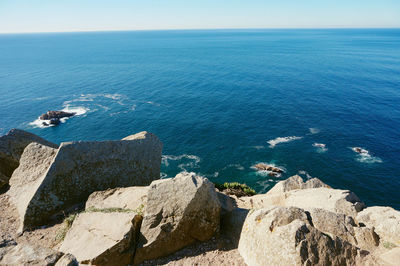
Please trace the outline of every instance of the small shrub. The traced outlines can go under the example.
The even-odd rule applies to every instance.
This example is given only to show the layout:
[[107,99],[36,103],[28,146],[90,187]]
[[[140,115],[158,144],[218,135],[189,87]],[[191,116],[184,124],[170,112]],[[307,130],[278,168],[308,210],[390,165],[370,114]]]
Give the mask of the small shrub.
[[396,245],[390,242],[384,242],[383,245],[385,248],[390,249],[397,247],[396,246]]
[[57,231],[55,238],[56,242],[58,243],[64,240],[65,237],[68,231],[71,227],[73,223],[73,222],[77,216],[77,213],[74,213],[65,218],[63,222],[63,226]]
[[229,183],[230,182],[226,182],[223,184],[215,183],[215,187],[220,191],[235,195],[239,197],[244,196],[251,196],[256,194],[255,190],[251,188],[245,184],[242,184],[237,182],[233,182]]

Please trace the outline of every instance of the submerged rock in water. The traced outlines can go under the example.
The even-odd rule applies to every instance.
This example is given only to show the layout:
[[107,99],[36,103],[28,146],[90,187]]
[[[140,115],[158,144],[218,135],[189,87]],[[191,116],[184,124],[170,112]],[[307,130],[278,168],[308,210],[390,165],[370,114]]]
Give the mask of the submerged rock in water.
[[[275,173],[279,174],[285,172],[281,168],[273,166],[274,165],[270,165],[263,163],[259,163],[255,165],[254,164],[254,169],[255,168],[260,171],[272,171],[270,172]],[[277,176],[275,175],[273,174],[273,176]]]
[[56,111],[47,111],[47,112],[43,114],[39,117],[42,121],[43,120],[60,119],[66,117],[70,117],[76,115],[76,113],[74,112]]

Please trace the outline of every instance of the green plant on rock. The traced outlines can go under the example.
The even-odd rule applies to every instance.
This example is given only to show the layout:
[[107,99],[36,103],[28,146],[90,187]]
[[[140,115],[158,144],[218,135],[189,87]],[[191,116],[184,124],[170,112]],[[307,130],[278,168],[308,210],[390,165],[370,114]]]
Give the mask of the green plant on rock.
[[396,245],[390,242],[387,242],[387,241],[383,243],[383,246],[388,249],[391,249],[397,247]]
[[251,188],[245,184],[243,184],[236,182],[226,182],[222,184],[218,183],[215,183],[215,187],[220,191],[224,192],[224,191],[229,193],[227,194],[232,194],[238,196],[238,197],[243,196],[251,196],[256,194],[255,190]]
[[56,242],[58,243],[64,240],[65,237],[68,231],[71,227],[73,223],[73,222],[77,216],[77,213],[74,213],[65,218],[63,222],[63,226],[57,231],[55,238]]

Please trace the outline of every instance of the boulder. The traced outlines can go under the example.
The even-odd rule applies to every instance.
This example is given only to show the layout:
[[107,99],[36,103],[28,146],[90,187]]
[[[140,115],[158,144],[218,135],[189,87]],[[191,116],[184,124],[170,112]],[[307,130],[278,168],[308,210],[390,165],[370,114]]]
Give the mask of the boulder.
[[46,113],[42,114],[39,118],[42,120],[46,120],[57,119],[59,120],[61,118],[74,116],[77,113],[73,112],[57,111],[47,111]]
[[271,190],[266,193],[268,195],[287,192],[293,190],[303,189],[314,188],[325,187],[329,188],[330,187],[317,178],[313,178],[304,182],[302,177],[298,176],[300,175],[295,175],[283,181],[278,182]]
[[284,172],[283,169],[276,167],[272,165],[270,165],[263,163],[259,163],[253,166],[253,167],[258,170],[261,171],[270,171],[274,173],[282,173]]
[[20,244],[9,247],[4,248],[7,249],[3,256],[0,259],[0,265],[36,265],[41,266],[54,265],[57,261],[63,254],[60,252],[56,251],[46,248],[35,245],[25,244]]
[[200,177],[193,173],[185,173],[177,174],[176,178],[155,181],[150,185],[146,208],[140,232],[139,242],[136,252],[134,262],[138,264],[145,260],[153,259],[168,255],[176,251],[197,241],[205,241],[211,238],[219,229],[221,207],[213,184],[208,179]]
[[249,265],[350,265],[356,262],[359,252],[357,248],[349,243],[337,237],[332,238],[317,229],[311,225],[308,215],[304,210],[294,207],[272,207],[261,209],[250,212],[245,221],[239,242],[238,249],[245,262]]
[[57,262],[55,265],[56,266],[78,266],[79,264],[75,257],[71,254],[64,254]]
[[[76,142],[62,143],[56,153],[52,150],[43,146],[33,146],[22,155],[21,165],[12,176],[10,181],[11,187],[9,192],[17,206],[21,220],[20,231],[31,227],[45,224],[52,215],[77,203],[85,201],[92,192],[118,187],[139,186],[149,185],[152,181],[159,178],[161,159],[162,144],[156,136],[145,131],[118,141],[84,142]],[[41,156],[41,150],[47,150]],[[21,191],[27,192],[21,195]]]
[[109,213],[97,212],[86,212],[78,215],[67,233],[61,246],[60,251],[74,255],[79,263],[98,265],[128,265],[132,260],[135,244],[135,237],[140,228],[141,216],[137,215],[133,212],[113,212]]
[[33,142],[40,143],[47,146],[54,148],[58,148],[58,145],[47,141],[34,134],[22,130],[16,129],[12,129],[5,135],[0,137],[0,187],[7,184],[14,170],[18,167],[21,156],[26,146]]
[[382,207],[376,206],[374,207],[369,207],[358,213],[356,219],[359,223],[363,223],[368,227],[374,227],[376,233],[379,235],[381,243],[388,245],[393,244],[400,247],[400,212],[390,207]]
[[143,208],[146,203],[147,199],[148,187],[146,186],[141,187],[131,187],[121,188],[109,189],[105,191],[101,191],[95,192],[91,194],[86,202],[86,209],[102,209],[115,208],[131,210],[135,210],[142,207]]
[[265,194],[260,194],[249,197],[243,197],[236,201],[239,207],[249,209],[256,208],[258,209],[270,206],[294,206],[308,210],[312,208],[318,208],[327,210],[333,212],[345,214],[349,216],[355,217],[359,211],[366,207],[352,191],[333,189],[316,178],[311,179],[306,182],[299,176],[295,175],[284,181],[279,182],[269,191]]

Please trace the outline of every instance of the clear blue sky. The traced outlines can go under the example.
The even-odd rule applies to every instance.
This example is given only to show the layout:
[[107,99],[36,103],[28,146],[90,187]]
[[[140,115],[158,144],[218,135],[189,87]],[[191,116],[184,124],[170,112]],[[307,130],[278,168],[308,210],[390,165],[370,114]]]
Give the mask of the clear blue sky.
[[371,27],[395,27],[400,28],[400,0],[199,0],[195,1],[185,0],[26,0],[0,0],[0,33],[13,32],[51,32],[74,31],[119,30],[159,29],[195,29],[218,28],[278,28]]

